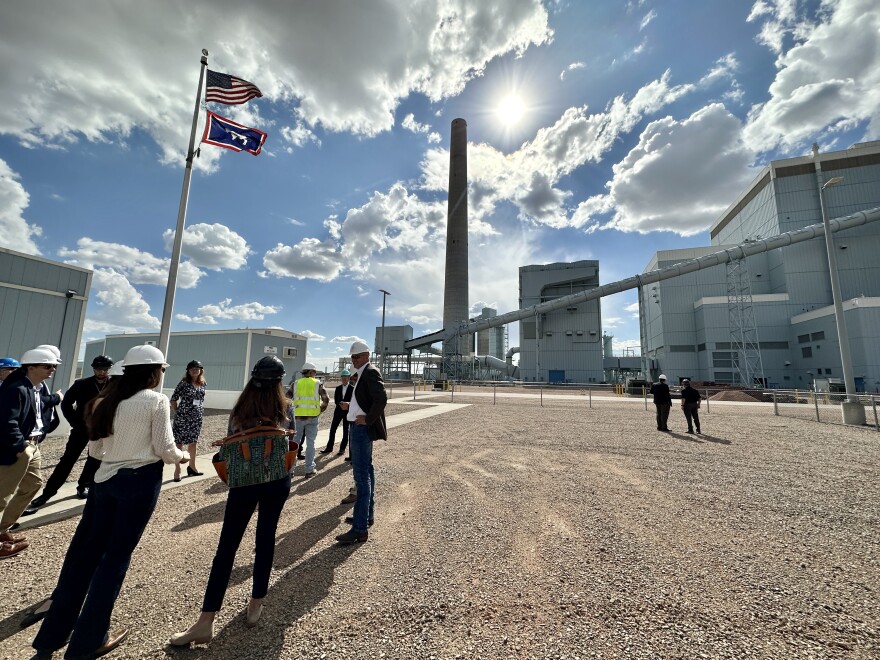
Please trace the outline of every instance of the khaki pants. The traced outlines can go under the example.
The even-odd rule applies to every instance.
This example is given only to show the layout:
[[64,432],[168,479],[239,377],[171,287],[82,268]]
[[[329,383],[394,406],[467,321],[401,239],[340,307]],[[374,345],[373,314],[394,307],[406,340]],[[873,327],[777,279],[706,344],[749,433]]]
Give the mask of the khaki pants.
[[29,441],[24,451],[18,454],[16,462],[11,465],[0,465],[0,533],[6,532],[17,521],[21,514],[43,486],[43,481],[41,473],[41,455],[37,444]]

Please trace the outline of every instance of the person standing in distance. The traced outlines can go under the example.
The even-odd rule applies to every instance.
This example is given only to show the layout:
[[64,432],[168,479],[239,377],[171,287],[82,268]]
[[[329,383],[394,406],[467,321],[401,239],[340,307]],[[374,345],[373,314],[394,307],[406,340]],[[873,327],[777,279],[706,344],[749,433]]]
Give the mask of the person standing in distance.
[[[42,493],[31,502],[23,515],[31,515],[55,496],[70,474],[74,466],[88,443],[88,433],[84,417],[87,405],[102,393],[109,382],[109,373],[114,361],[105,355],[98,355],[91,361],[93,375],[76,381],[68,390],[61,404],[62,413],[72,427],[64,453],[47,481]],[[87,454],[86,462],[78,479],[77,496],[81,499],[86,499],[95,474],[101,462]]]
[[344,369],[340,372],[341,384],[334,389],[334,401],[335,405],[332,422],[330,427],[328,445],[320,452],[324,454],[331,453],[334,447],[336,431],[341,422],[342,426],[342,437],[338,454],[344,455],[348,443],[349,429],[349,423],[347,419],[347,414],[354,387],[350,385],[350,370]]
[[[186,372],[176,387],[170,399],[171,412],[175,414],[173,425],[173,432],[178,448],[182,448],[186,444],[190,459],[187,468],[187,476],[200,476],[204,473],[198,471],[195,463],[198,445],[197,444],[202,427],[206,386],[203,364],[196,360],[192,360],[187,365]],[[178,464],[174,477],[174,481],[180,481],[180,468]]]
[[374,440],[387,440],[387,430],[384,412],[387,402],[387,397],[382,376],[378,369],[369,364],[370,350],[364,342],[356,341],[351,346],[350,353],[352,364],[358,376],[357,383],[349,406],[348,419],[350,426],[349,441],[356,492],[353,516],[345,520],[353,526],[351,530],[335,538],[343,546],[368,541],[368,528],[374,521],[375,477],[372,456]]
[[315,443],[319,422],[319,416],[325,411],[329,404],[329,397],[323,385],[316,379],[317,371],[315,365],[306,361],[301,369],[301,377],[292,385],[296,427],[302,438],[301,446],[305,443],[305,478],[316,475],[315,450]]
[[667,384],[665,375],[659,375],[659,382],[653,384],[651,388],[651,392],[656,411],[657,430],[669,432],[668,423],[672,400],[670,390]]
[[699,414],[700,402],[702,398],[700,394],[695,388],[691,387],[690,379],[682,379],[683,388],[681,392],[681,406],[687,422],[688,428],[687,434],[694,434],[694,425],[696,428],[696,433],[701,435]]

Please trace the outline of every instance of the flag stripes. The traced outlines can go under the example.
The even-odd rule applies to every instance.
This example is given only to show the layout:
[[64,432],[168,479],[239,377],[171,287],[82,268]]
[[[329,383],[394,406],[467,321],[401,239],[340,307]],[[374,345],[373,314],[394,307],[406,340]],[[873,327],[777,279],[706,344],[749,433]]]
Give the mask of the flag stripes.
[[226,104],[241,104],[257,97],[262,97],[262,93],[254,84],[240,78],[208,69],[207,73],[206,102],[216,102]]

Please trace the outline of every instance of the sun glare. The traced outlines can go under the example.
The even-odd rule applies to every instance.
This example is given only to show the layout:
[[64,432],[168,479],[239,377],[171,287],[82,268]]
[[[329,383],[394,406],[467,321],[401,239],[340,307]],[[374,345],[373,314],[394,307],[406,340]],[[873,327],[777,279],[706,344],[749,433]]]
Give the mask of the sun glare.
[[522,99],[517,94],[510,94],[501,100],[496,109],[496,113],[499,118],[506,126],[511,127],[518,123],[523,116],[525,111],[525,106]]

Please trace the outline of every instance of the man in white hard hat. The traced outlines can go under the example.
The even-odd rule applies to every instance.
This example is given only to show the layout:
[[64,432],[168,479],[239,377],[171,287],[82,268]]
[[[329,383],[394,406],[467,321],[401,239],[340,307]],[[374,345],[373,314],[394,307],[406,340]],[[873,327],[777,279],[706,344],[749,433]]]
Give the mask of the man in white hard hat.
[[656,410],[656,414],[657,430],[669,433],[668,422],[672,402],[670,390],[665,375],[659,375],[659,382],[653,384],[651,388],[651,392]]
[[363,341],[356,341],[351,345],[350,356],[358,377],[348,410],[349,432],[349,442],[356,493],[353,515],[345,520],[352,525],[351,530],[336,537],[338,544],[347,545],[368,541],[368,527],[374,523],[374,508],[375,477],[372,459],[373,441],[388,438],[384,412],[387,402],[387,397],[381,372],[369,363],[370,353],[369,347]]
[[0,558],[12,556],[27,548],[29,543],[23,536],[10,534],[9,530],[42,486],[40,443],[60,422],[54,408],[63,398],[60,389],[53,395],[48,392],[43,383],[53,375],[60,361],[54,352],[43,347],[26,351],[21,360],[20,377],[11,376],[0,391]]
[[300,446],[305,445],[305,477],[309,478],[316,473],[315,453],[315,441],[317,434],[320,414],[324,412],[329,404],[329,397],[322,383],[316,379],[317,371],[315,365],[306,361],[301,368],[301,377],[294,382],[291,388],[293,392],[293,404],[296,423],[296,427],[300,433],[301,441]]

